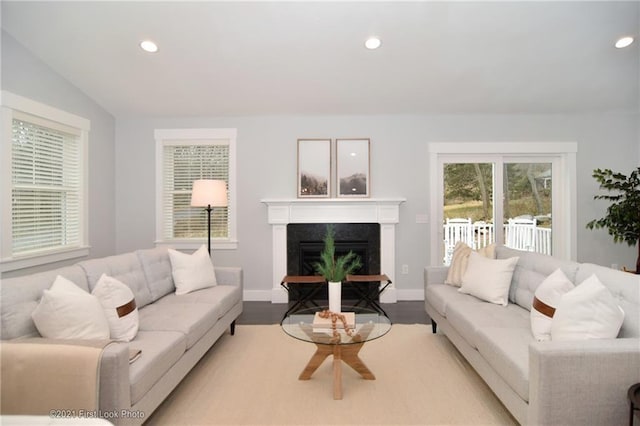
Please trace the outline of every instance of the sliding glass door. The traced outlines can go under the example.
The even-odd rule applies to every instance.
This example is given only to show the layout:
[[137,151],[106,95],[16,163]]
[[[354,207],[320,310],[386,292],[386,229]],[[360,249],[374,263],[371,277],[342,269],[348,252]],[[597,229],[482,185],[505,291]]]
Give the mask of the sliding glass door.
[[466,154],[440,157],[442,201],[441,207],[442,241],[440,245],[443,264],[448,265],[456,242],[461,241],[477,250],[495,242],[520,250],[539,252],[549,255],[553,254],[552,236],[553,230],[553,190],[554,158],[539,156],[479,155],[471,157]]
[[474,249],[479,249],[495,242],[494,221],[494,163],[484,162],[480,163],[472,162],[444,162],[443,166],[443,179],[442,183],[443,195],[443,204],[442,208],[444,237],[442,241],[444,265],[449,265],[456,242],[462,241]]
[[552,254],[552,206],[553,202],[552,191],[552,163],[544,161],[540,162],[504,162],[503,202],[504,244],[515,249],[538,252],[550,255]]

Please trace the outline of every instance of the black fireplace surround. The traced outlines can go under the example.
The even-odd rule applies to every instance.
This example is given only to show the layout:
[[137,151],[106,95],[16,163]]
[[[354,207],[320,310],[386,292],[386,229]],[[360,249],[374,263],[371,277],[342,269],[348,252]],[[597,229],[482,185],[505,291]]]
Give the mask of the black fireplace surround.
[[[342,256],[352,251],[361,258],[362,266],[355,274],[370,275],[380,274],[380,225],[376,223],[333,223],[336,256]],[[316,275],[314,264],[320,260],[320,254],[323,248],[328,224],[287,224],[287,275]],[[342,287],[342,296],[343,302],[358,299],[351,288],[347,285]],[[321,301],[329,299],[326,288],[314,298]],[[378,286],[379,282],[371,282],[369,286]]]

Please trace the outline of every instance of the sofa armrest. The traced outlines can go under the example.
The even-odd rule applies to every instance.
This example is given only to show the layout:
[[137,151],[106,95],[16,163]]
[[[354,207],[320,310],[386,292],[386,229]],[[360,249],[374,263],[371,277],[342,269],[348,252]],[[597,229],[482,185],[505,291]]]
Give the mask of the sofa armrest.
[[633,384],[640,381],[640,338],[625,338],[623,339],[598,339],[579,341],[566,341],[536,342],[529,346],[529,423],[539,425],[562,424],[566,425],[609,424],[625,424],[628,416],[628,403],[626,399],[628,388]]
[[[108,412],[120,413],[121,409],[130,408],[129,355],[129,346],[125,343],[117,343],[106,340],[84,340],[50,339],[39,337],[4,341],[0,346],[2,353],[3,392],[5,386],[11,386],[12,395],[3,394],[3,414],[44,414],[55,408],[72,410],[97,408],[111,420]],[[52,382],[61,383],[60,389],[67,389],[64,396],[60,396]],[[85,388],[94,385],[97,394]],[[18,399],[24,401],[17,404],[13,403]],[[17,379],[21,386],[14,386]],[[46,390],[40,395],[42,389]]]
[[243,286],[243,273],[242,268],[238,267],[224,267],[216,266],[215,271],[217,283],[221,285],[231,285],[240,287],[242,290]]
[[443,284],[447,276],[449,268],[448,266],[427,266],[424,270],[424,283],[425,287],[430,284]]
[[[124,409],[128,409],[131,407],[130,386],[129,361],[129,343],[113,342],[104,348],[101,360],[100,367],[100,384],[99,403],[100,409],[103,413],[110,412],[118,413]],[[109,420],[117,423],[117,418],[110,418]]]

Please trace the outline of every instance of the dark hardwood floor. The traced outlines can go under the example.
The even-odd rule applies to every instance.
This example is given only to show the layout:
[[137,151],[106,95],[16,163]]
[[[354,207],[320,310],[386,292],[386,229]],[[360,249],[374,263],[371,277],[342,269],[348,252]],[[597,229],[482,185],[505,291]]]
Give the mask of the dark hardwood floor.
[[[288,304],[276,304],[266,301],[265,302],[245,301],[243,304],[243,312],[236,322],[240,325],[273,324],[279,324],[288,308]],[[388,315],[392,323],[401,324],[413,324],[417,323],[426,324],[430,324],[430,319],[424,309],[424,301],[400,301],[396,303],[383,304],[381,305]]]

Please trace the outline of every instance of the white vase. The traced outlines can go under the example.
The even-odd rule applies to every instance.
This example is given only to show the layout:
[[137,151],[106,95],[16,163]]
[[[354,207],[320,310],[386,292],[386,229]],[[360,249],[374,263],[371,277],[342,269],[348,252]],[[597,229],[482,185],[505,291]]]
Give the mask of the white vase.
[[328,288],[329,310],[332,312],[337,313],[341,313],[341,282],[333,282],[329,281],[328,284]]

